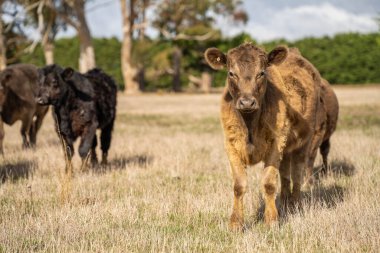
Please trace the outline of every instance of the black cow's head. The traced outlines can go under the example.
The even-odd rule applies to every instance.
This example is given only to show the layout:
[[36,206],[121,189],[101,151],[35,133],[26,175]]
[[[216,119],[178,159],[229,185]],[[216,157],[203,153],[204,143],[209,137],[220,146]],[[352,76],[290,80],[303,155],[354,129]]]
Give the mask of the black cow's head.
[[288,48],[281,46],[277,47],[268,54],[263,50],[250,43],[245,43],[230,50],[225,54],[216,48],[210,48],[206,50],[205,55],[206,60],[213,69],[219,70],[226,67],[228,72],[227,83],[228,90],[232,97],[237,110],[244,113],[254,112],[260,108],[266,90],[267,76],[266,69],[272,64],[277,65],[282,63],[288,55]]
[[50,65],[43,68],[39,69],[39,85],[36,100],[37,103],[43,105],[55,105],[59,103],[63,98],[67,92],[68,88],[67,81],[70,79],[74,72],[75,71],[71,68],[62,69],[62,68],[56,65]]

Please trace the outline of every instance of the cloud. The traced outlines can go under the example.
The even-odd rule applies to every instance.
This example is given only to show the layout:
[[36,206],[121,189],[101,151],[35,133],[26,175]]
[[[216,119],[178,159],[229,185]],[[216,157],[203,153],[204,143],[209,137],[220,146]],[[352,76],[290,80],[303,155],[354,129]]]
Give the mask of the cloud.
[[[246,26],[234,24],[231,19],[223,17],[217,18],[217,25],[226,36],[232,36],[244,31],[250,34],[256,39],[260,41],[265,41],[280,38],[285,38],[289,40],[299,39],[308,36],[317,36],[332,35],[343,32],[360,32],[365,33],[378,31],[378,27],[376,23],[373,19],[376,11],[370,12],[366,9],[363,9],[362,2],[343,0],[329,0],[329,2],[319,3],[312,3],[311,5],[309,0],[299,0],[301,1],[286,0],[280,1],[269,0],[265,1],[245,1],[244,8],[248,13],[250,17],[249,23]],[[94,37],[110,37],[115,36],[121,39],[122,35],[121,14],[119,3],[117,1],[97,0],[89,3],[87,17],[91,32]],[[69,30],[60,34],[60,36],[75,36],[76,32],[71,28]],[[146,31],[149,36],[157,36],[157,31],[151,27]],[[153,9],[148,9],[148,16],[151,20],[155,14]],[[91,8],[97,4],[101,4],[99,8]],[[372,0],[362,0],[373,4]]]
[[[286,7],[281,10],[267,9],[260,8],[261,13],[257,15],[251,15],[251,21],[242,29],[247,32],[260,41],[265,41],[278,38],[284,38],[293,40],[308,36],[316,36],[333,35],[342,32],[361,32],[365,33],[372,32],[376,32],[378,29],[377,25],[370,14],[362,13],[352,13],[344,9],[335,6],[329,3],[324,3],[316,5],[303,5],[292,7]],[[223,32],[228,35],[233,35],[241,31],[235,26],[230,25],[229,28],[223,29]],[[221,27],[226,27],[224,23]]]

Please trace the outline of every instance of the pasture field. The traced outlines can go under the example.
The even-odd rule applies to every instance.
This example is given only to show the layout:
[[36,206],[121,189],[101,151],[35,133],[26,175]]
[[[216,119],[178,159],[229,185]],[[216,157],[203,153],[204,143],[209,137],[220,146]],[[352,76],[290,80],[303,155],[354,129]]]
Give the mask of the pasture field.
[[[126,96],[119,94],[117,119],[109,158],[110,164],[107,168],[80,172],[80,160],[77,152],[74,158],[75,175],[72,181],[71,197],[67,203],[61,204],[60,197],[61,181],[64,161],[59,140],[55,132],[53,120],[50,111],[38,137],[36,150],[21,151],[20,124],[5,128],[5,155],[0,161],[0,252],[259,252],[379,252],[380,248],[380,87],[337,87],[336,90],[341,106],[338,128],[332,139],[332,149],[329,155],[333,170],[327,176],[319,178],[314,190],[303,190],[303,210],[290,214],[283,214],[278,225],[268,228],[263,223],[259,186],[262,164],[248,169],[249,189],[245,197],[246,229],[245,233],[233,233],[228,231],[228,222],[231,209],[233,192],[228,162],[223,145],[223,137],[219,119],[219,106],[220,94],[202,95],[152,95]],[[316,165],[322,163],[318,157]]]

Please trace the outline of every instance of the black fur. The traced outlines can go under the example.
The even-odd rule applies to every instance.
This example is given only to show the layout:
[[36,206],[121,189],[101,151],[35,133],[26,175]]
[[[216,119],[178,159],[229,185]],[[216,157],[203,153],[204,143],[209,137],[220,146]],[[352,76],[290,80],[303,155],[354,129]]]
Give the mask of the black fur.
[[53,112],[58,122],[60,132],[69,149],[69,159],[73,153],[73,142],[79,137],[81,137],[81,142],[79,148],[79,153],[82,159],[85,159],[91,148],[91,161],[96,164],[97,160],[95,149],[97,144],[96,129],[101,129],[101,147],[103,155],[102,159],[102,163],[106,163],[111,140],[113,127],[116,114],[116,105],[117,87],[114,80],[100,69],[94,69],[89,71],[83,75],[69,68],[63,69],[57,65],[50,65],[40,69],[40,84],[37,97],[37,102],[41,104],[51,104],[54,108]]

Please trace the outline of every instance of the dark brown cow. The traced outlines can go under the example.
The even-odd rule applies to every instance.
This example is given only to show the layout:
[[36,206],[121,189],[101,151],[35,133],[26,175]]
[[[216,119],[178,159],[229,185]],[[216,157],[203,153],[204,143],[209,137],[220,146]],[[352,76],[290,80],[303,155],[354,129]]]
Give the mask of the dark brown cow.
[[323,161],[322,172],[326,172],[328,168],[328,161],[327,159],[330,148],[330,139],[336,128],[337,124],[339,111],[339,107],[338,100],[331,86],[326,79],[322,79],[321,86],[321,98],[320,96],[321,105],[319,108],[317,115],[317,122],[314,135],[310,149],[308,165],[306,173],[305,182],[308,187],[312,186],[314,180],[313,170],[314,164],[318,149],[319,148]]
[[39,105],[35,101],[35,96],[37,92],[38,84],[38,71],[36,67],[32,65],[22,64],[16,64],[8,67],[0,73],[0,109],[1,113],[0,128],[0,152],[3,153],[3,145],[4,133],[3,122],[10,125],[14,124],[18,120],[22,120],[21,132],[24,148],[33,147],[36,143],[36,135],[41,126],[43,119],[48,111],[48,107]]
[[206,51],[205,57],[210,66],[216,69],[227,68],[228,74],[226,87],[222,98],[221,111],[221,117],[225,138],[225,145],[229,159],[234,183],[234,196],[233,209],[230,221],[230,228],[234,230],[242,230],[244,222],[243,199],[247,186],[247,176],[246,169],[248,165],[253,165],[263,161],[264,165],[262,184],[262,189],[265,206],[264,218],[266,223],[269,224],[279,219],[275,201],[279,185],[278,177],[281,177],[281,198],[285,205],[290,199],[292,204],[296,204],[300,198],[300,190],[308,153],[316,122],[316,114],[319,103],[319,92],[321,79],[319,73],[306,59],[282,46],[276,48],[268,54],[263,50],[250,43],[246,43],[230,50],[225,54],[215,48],[211,48]]

